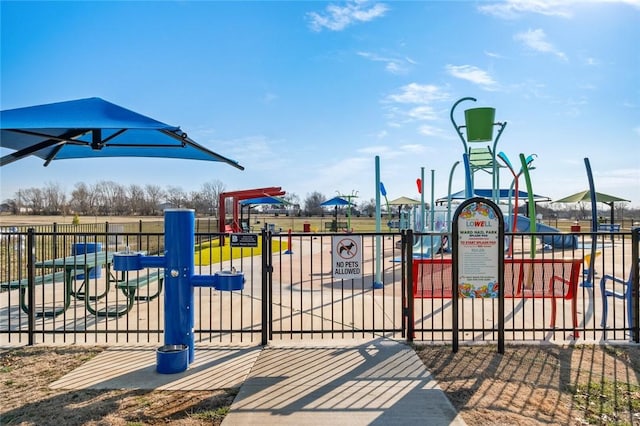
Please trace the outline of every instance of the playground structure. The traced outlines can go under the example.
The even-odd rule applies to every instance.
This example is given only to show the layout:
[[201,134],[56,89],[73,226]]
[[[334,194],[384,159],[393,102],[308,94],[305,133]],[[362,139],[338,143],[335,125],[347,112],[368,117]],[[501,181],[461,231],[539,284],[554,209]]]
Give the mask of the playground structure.
[[[414,257],[429,258],[434,254],[448,249],[448,241],[445,233],[451,232],[451,211],[453,202],[478,196],[489,199],[499,205],[505,217],[506,230],[511,233],[543,233],[539,237],[544,249],[557,249],[578,248],[578,236],[562,234],[557,228],[536,222],[536,201],[552,201],[547,197],[543,197],[534,194],[530,174],[536,154],[526,155],[519,153],[520,167],[514,166],[504,152],[498,152],[498,144],[507,123],[495,120],[495,109],[486,107],[468,109],[464,111],[465,123],[461,125],[457,123],[454,114],[456,107],[461,103],[467,101],[477,102],[474,97],[464,97],[454,103],[450,112],[451,122],[463,145],[463,159],[465,179],[465,188],[463,193],[452,194],[451,186],[455,170],[459,162],[452,166],[449,178],[449,187],[445,206],[436,206],[432,198],[429,211],[424,211],[424,168],[422,168],[422,178],[417,179],[418,191],[421,195],[420,209],[413,208],[409,213],[398,210],[398,221],[388,221],[389,228],[412,229],[420,233],[428,232],[428,235],[417,235],[414,244]],[[490,175],[492,184],[490,189],[475,189],[475,176],[479,171]],[[500,187],[500,170],[505,168],[511,172],[513,179],[508,190]],[[377,205],[380,205],[379,194],[384,195],[388,210],[390,204],[387,198],[387,190],[379,179],[379,170],[377,169],[376,183],[378,190]],[[595,201],[592,196],[592,233],[598,230],[596,219]],[[528,207],[526,215],[518,214],[520,199],[525,199]],[[585,158],[588,177],[591,183],[591,192],[595,194],[588,159]],[[536,258],[536,241],[532,237],[530,249],[531,257]],[[513,244],[507,241],[506,248],[508,257],[512,256]],[[520,190],[520,177],[525,179],[526,191]],[[434,176],[432,171],[432,197]],[[498,129],[494,139],[494,127]],[[592,253],[592,258],[597,257]]]
[[[245,200],[269,196],[282,196],[287,193],[280,187],[267,187],[261,188],[220,193],[219,198],[219,233],[238,232],[243,232],[241,224],[239,221],[240,201]],[[232,222],[228,225],[226,222],[226,201],[228,198],[232,198]]]

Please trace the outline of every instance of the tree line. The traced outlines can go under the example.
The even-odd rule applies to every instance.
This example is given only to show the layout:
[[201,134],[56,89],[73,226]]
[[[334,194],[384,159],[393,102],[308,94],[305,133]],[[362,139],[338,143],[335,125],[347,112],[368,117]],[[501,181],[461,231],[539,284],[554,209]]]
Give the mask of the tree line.
[[[169,186],[164,188],[154,184],[141,185],[137,184],[124,185],[113,181],[103,180],[91,185],[81,182],[75,184],[69,195],[59,183],[48,183],[41,187],[31,187],[18,190],[12,198],[5,199],[0,207],[1,211],[16,214],[45,215],[64,215],[77,214],[81,216],[160,216],[166,207],[194,209],[199,216],[217,216],[220,194],[226,191],[226,185],[218,180],[204,183],[198,190],[186,191],[179,187]],[[287,214],[302,215],[320,215],[328,212],[321,204],[327,199],[324,195],[316,191],[306,195],[302,208],[298,195],[291,193],[281,197],[287,202],[280,206],[273,206],[276,210]],[[353,207],[353,213],[372,215],[375,211],[374,199]],[[232,208],[230,204],[224,207],[230,212]],[[344,213],[344,208],[340,208],[340,212]]]
[[[49,215],[65,215],[74,214],[90,216],[160,216],[165,208],[193,208],[199,216],[218,216],[219,195],[227,190],[225,184],[218,180],[203,183],[200,189],[188,192],[179,187],[171,186],[163,187],[153,184],[140,185],[136,184],[125,185],[105,180],[89,185],[83,182],[76,183],[69,195],[59,183],[47,183],[42,188],[36,187],[21,189],[16,192],[13,198],[6,199],[0,206],[0,211],[16,214]],[[321,192],[314,191],[307,195],[301,204],[299,195],[289,193],[282,197],[287,202],[280,206],[272,206],[275,212],[280,212],[289,215],[305,216],[330,214],[334,213],[321,205],[328,199]],[[538,205],[536,210],[545,217],[570,218],[580,220],[589,219],[591,211],[587,203],[579,203],[575,205],[555,205],[551,208]],[[374,198],[353,203],[350,213],[355,216],[374,216],[376,207]],[[615,218],[640,218],[640,209],[628,209],[626,203],[615,203]],[[608,219],[610,214],[608,209],[598,211],[598,215]],[[344,215],[347,209],[343,207],[337,207],[339,214]],[[229,213],[232,208],[230,203],[225,208]],[[525,213],[523,205],[520,211]]]

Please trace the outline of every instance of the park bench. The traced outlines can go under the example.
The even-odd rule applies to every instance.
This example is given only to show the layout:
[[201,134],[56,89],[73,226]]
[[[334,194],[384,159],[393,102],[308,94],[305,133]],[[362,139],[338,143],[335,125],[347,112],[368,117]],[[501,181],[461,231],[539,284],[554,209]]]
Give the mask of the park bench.
[[621,228],[621,224],[608,224],[602,223],[598,225],[598,231],[601,232],[620,232]]
[[[63,283],[65,279],[65,271],[57,271],[59,272],[45,274],[41,275],[35,275],[34,280],[34,285],[51,284],[49,283],[59,282]],[[28,285],[28,278],[23,278],[23,279],[0,283],[0,288],[4,290],[22,289],[26,289]]]
[[[163,287],[164,271],[155,271],[145,275],[137,275],[136,271],[126,273],[122,280],[116,282],[116,288],[123,292],[126,298],[126,304],[118,304],[98,309],[93,307],[88,297],[85,299],[87,311],[97,316],[112,317],[119,317],[130,311],[134,305],[136,301],[141,301],[148,302],[153,300],[159,296]],[[146,287],[155,282],[158,282],[157,290],[150,295],[141,295],[139,292],[140,289]]]
[[338,230],[342,230],[347,231],[348,229],[348,223],[339,221],[338,222],[332,221],[324,223],[324,227],[325,231],[333,232],[337,232]]
[[400,227],[400,220],[389,220],[387,223],[388,228],[393,229],[399,229]]
[[[552,298],[550,327],[555,328],[558,299],[571,300],[571,312],[574,336],[578,338],[577,302],[576,298],[577,294],[578,281],[581,276],[583,259],[546,258],[530,259],[504,259],[504,298]],[[433,298],[448,299],[452,298],[452,290],[453,274],[451,258],[426,258],[413,260],[413,294],[415,298]],[[498,286],[486,289],[481,294],[459,282],[459,296],[474,297],[498,297]]]
[[[19,301],[22,311],[29,315],[30,311],[26,299],[26,294],[28,286],[28,278],[24,278],[0,283],[0,289],[5,290],[12,290],[19,289]],[[34,285],[41,285],[55,283],[59,283],[64,286],[65,278],[65,272],[63,271],[56,272],[34,276]],[[38,312],[36,316],[52,316],[42,312]],[[60,310],[55,310],[51,312],[57,312]]]

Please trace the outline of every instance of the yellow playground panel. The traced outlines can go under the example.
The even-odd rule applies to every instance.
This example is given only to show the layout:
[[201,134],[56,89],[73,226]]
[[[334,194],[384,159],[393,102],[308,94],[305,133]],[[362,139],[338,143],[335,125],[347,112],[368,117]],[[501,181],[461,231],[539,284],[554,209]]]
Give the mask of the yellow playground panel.
[[[231,247],[229,243],[229,238],[224,238],[224,245],[220,246],[220,238],[216,238],[212,240],[200,244],[196,244],[195,249],[195,265],[201,266],[214,264],[233,259],[237,259],[244,257],[258,256],[262,254],[262,242],[259,235],[257,247]],[[287,242],[276,239],[272,239],[272,251],[276,252],[286,250],[290,247]]]

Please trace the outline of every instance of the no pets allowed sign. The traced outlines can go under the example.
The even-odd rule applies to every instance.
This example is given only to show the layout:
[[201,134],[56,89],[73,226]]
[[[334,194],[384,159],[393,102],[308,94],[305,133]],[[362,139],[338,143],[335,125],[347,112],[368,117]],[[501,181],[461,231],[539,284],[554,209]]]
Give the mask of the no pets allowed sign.
[[353,279],[362,277],[362,238],[357,236],[332,236],[332,251],[333,277],[340,279]]

